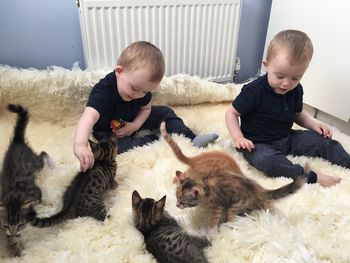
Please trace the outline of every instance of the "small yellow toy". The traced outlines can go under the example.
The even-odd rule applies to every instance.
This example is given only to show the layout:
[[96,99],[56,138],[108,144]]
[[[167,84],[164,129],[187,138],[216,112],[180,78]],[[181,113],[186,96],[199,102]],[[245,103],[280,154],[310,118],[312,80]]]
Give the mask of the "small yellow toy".
[[125,122],[123,120],[119,119],[120,120],[112,120],[110,124],[110,127],[113,129],[117,129],[121,128],[125,126]]

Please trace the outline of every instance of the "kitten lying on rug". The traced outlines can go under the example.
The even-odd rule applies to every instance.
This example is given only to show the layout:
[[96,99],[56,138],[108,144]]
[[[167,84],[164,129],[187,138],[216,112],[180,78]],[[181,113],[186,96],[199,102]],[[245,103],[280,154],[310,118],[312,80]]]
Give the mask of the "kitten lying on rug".
[[[275,190],[266,190],[254,181],[244,176],[235,160],[226,153],[218,151],[210,151],[190,158],[184,155],[177,144],[166,131],[164,121],[160,127],[162,135],[173,150],[177,158],[181,161],[190,166],[190,168],[184,172],[176,171],[177,186],[176,190],[177,206],[181,208],[200,206],[206,209],[210,212],[210,216],[208,224],[208,228],[212,228],[218,226],[222,223],[233,220],[235,215],[243,215],[257,209],[266,209],[271,208],[271,201],[285,197],[297,191],[303,184],[307,182],[307,171],[295,181],[287,185]],[[304,170],[309,169],[307,164]]]
[[1,173],[1,189],[0,212],[0,223],[3,229],[6,231],[8,244],[11,252],[14,256],[20,256],[21,250],[21,245],[17,239],[21,230],[25,227],[27,223],[26,216],[32,209],[34,205],[41,202],[42,193],[39,187],[35,186],[35,172],[40,171],[47,162],[49,166],[53,166],[53,162],[46,152],[41,152],[39,155],[35,154],[26,141],[25,136],[25,132],[29,119],[28,111],[20,105],[8,104],[8,110],[17,114],[17,120],[15,125],[13,138],[5,155]]
[[[170,146],[178,159],[189,166],[189,169],[184,172],[184,176],[187,176],[193,178],[203,178],[221,171],[231,171],[238,175],[243,175],[242,171],[237,163],[231,156],[226,153],[222,151],[211,151],[205,152],[193,157],[189,157],[185,156],[178,145],[166,131],[165,122],[162,122],[160,126],[160,130],[163,137]],[[174,180],[176,181],[176,177]]]
[[146,249],[156,258],[159,263],[184,263],[188,262],[195,263],[204,263],[208,262],[203,251],[204,248],[212,244],[204,237],[198,237],[187,234],[171,216],[164,209],[166,199],[166,195],[157,201],[150,198],[143,199],[135,189],[132,195],[132,202],[134,225],[143,235],[146,243]]
[[65,220],[83,216],[90,216],[102,221],[106,218],[107,214],[104,202],[104,195],[107,190],[114,189],[118,186],[115,180],[117,165],[115,160],[117,153],[117,138],[113,136],[107,141],[96,143],[89,141],[95,160],[93,168],[85,172],[79,172],[65,192],[63,198],[63,207],[60,212],[47,218],[37,218],[35,211],[31,212],[28,218],[31,224],[38,227],[47,227],[58,224]]

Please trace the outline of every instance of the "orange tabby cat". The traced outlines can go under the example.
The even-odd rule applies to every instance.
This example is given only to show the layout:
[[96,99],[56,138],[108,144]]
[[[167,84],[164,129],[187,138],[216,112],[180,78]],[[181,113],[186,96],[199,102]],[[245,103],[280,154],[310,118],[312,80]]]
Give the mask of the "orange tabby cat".
[[184,172],[184,176],[187,176],[193,178],[203,178],[209,176],[221,171],[231,171],[238,175],[243,175],[242,171],[235,160],[231,156],[226,153],[222,151],[210,151],[202,153],[196,156],[190,157],[185,156],[181,150],[178,145],[171,137],[167,132],[165,126],[165,122],[161,122],[160,129],[163,137],[170,146],[178,159],[189,166],[189,169]]
[[176,174],[178,181],[176,192],[177,202],[177,206],[182,209],[188,207],[200,206],[209,212],[209,217],[208,228],[218,227],[222,223],[232,221],[236,215],[244,215],[258,209],[272,209],[271,205],[271,201],[285,197],[297,191],[303,185],[307,182],[307,178],[308,166],[304,167],[304,174],[300,176],[293,182],[274,190],[267,190],[254,181],[244,176],[242,176],[230,171],[222,171],[218,172],[213,176],[207,177],[204,179],[187,177],[181,172],[177,171]]

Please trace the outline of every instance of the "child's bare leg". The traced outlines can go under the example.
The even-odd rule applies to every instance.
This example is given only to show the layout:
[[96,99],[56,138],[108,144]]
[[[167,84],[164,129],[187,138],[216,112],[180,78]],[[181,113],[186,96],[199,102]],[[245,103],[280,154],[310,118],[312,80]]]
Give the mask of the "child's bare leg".
[[342,178],[330,176],[324,174],[320,172],[317,172],[317,183],[324,187],[329,187],[336,184],[340,183],[341,179]]

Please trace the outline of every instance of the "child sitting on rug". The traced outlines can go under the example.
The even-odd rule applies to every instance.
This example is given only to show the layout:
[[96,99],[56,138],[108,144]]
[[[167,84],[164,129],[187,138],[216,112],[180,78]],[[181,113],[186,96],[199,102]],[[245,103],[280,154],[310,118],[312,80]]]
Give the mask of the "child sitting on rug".
[[[311,60],[313,53],[313,46],[311,41],[305,33],[295,30],[286,30],[279,33],[274,37],[269,45],[266,58],[263,62],[266,71],[265,75],[244,86],[239,94],[232,103],[232,107],[228,109],[225,116],[227,127],[237,149],[242,152],[244,157],[249,163],[269,176],[276,177],[288,177],[294,179],[303,173],[303,167],[287,160],[286,155],[320,157],[343,167],[350,168],[350,156],[338,142],[332,139],[332,133],[328,126],[315,120],[303,110],[303,88],[300,82]],[[307,183],[313,183],[317,182],[321,185],[327,187],[340,182],[341,178],[329,176],[320,172],[310,171]],[[308,130],[292,130],[293,121]],[[241,122],[239,127],[239,117]]]
[[[156,90],[164,76],[165,66],[163,55],[159,48],[148,42],[144,41],[139,41],[131,44],[121,53],[114,71],[108,74],[95,85],[92,89],[88,99],[87,105],[76,127],[74,141],[74,154],[79,159],[81,171],[85,171],[93,166],[94,162],[94,158],[92,153],[88,146],[88,139],[92,131],[93,136],[98,140],[111,136],[111,132],[115,133],[118,139],[118,153],[122,153],[136,146],[142,146],[159,139],[157,135],[152,134],[141,137],[135,137],[135,132],[143,129],[154,130],[159,129],[160,123],[165,120],[169,132],[183,135],[191,140],[194,146],[201,147],[205,146],[218,138],[218,134],[195,135],[192,130],[185,126],[183,120],[178,117],[173,110],[166,106],[151,106],[152,91]],[[120,120],[121,124],[113,120]],[[112,120],[115,125],[111,124]]]

